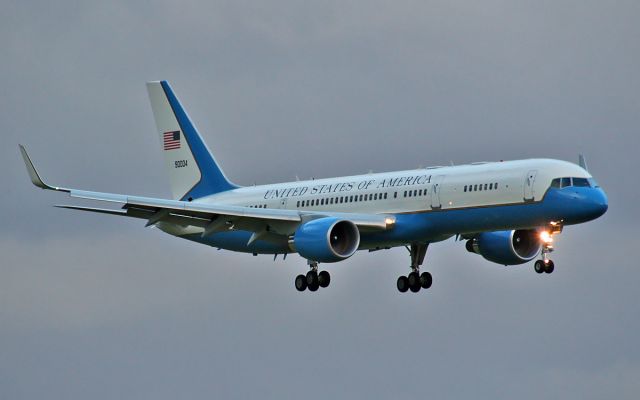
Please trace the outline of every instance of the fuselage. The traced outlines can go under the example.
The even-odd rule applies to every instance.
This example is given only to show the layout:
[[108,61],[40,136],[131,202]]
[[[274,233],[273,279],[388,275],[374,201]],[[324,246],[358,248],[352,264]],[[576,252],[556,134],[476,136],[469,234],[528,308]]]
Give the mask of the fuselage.
[[[433,167],[411,170],[282,183],[239,188],[194,200],[207,204],[222,204],[261,208],[298,210],[301,214],[324,212],[383,214],[393,216],[396,220],[394,228],[383,232],[362,232],[360,249],[388,248],[415,242],[433,242],[442,240],[456,234],[468,234],[500,230],[537,228],[553,222],[569,225],[589,221],[602,215],[608,208],[606,195],[585,169],[569,162],[549,159],[530,159],[514,161],[478,163],[468,165]],[[160,227],[169,233],[224,249],[256,253],[291,253],[286,241],[257,241],[247,246],[250,233],[240,230],[218,233],[202,239],[198,227],[179,228],[164,225]]]

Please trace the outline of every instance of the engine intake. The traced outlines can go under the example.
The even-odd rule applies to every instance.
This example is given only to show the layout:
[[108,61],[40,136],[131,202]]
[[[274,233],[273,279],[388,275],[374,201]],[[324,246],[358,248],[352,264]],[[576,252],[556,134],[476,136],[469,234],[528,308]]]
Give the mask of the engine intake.
[[353,255],[358,248],[360,241],[360,236],[358,228],[353,222],[332,217],[326,217],[317,219],[304,223],[297,229],[293,237],[292,246],[301,256],[309,260],[327,263],[341,261]]
[[501,231],[481,233],[466,243],[467,250],[481,255],[486,259],[495,263],[506,265],[514,265],[526,263],[536,257],[541,248],[541,243],[537,230],[513,230],[511,231]]

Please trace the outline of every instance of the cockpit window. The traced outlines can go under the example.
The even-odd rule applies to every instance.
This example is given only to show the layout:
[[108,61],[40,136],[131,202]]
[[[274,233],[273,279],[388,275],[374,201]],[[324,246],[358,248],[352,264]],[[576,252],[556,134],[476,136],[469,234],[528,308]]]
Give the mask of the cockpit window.
[[573,186],[578,187],[588,187],[590,186],[588,180],[585,178],[573,178]]
[[573,186],[574,187],[599,187],[596,182],[593,178],[566,177],[561,178],[556,178],[552,180],[550,188],[561,188]]

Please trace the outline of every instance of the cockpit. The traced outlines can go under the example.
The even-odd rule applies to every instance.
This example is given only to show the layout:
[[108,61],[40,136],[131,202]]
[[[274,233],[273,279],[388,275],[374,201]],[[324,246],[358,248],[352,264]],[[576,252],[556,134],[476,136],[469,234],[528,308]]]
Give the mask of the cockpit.
[[567,177],[561,178],[556,178],[552,180],[550,188],[578,187],[585,187],[598,188],[599,186],[596,181],[592,178]]

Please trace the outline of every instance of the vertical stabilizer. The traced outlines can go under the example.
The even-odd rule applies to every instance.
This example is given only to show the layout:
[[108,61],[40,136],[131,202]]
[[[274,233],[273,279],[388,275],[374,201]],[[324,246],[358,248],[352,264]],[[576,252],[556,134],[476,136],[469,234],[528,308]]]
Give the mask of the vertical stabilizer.
[[216,193],[236,188],[226,177],[169,85],[166,81],[147,82],[147,88],[152,108],[169,177],[173,198],[188,201]]
[[585,156],[583,154],[579,154],[579,166],[588,171],[588,168]]

